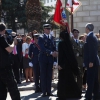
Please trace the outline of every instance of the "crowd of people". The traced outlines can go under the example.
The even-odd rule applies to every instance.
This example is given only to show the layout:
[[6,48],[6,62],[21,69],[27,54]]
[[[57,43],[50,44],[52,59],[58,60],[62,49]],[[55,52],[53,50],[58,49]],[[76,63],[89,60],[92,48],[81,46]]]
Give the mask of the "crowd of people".
[[[20,100],[20,95],[17,86],[17,84],[21,84],[21,81],[23,77],[25,78],[26,82],[35,82],[35,88],[36,86],[35,93],[43,92],[42,93],[42,97],[50,96],[54,96],[51,92],[51,85],[53,73],[53,65],[56,65],[58,69],[58,75],[57,96],[58,96],[57,100],[75,99],[73,98],[80,99],[82,96],[82,91],[87,89],[85,97],[86,99],[87,100],[99,100],[98,98],[100,79],[99,57],[100,55],[100,41],[99,34],[94,35],[93,30],[94,30],[94,26],[90,23],[86,24],[85,28],[86,33],[82,35],[79,35],[79,31],[77,29],[73,29],[72,31],[72,35],[70,36],[67,30],[62,30],[59,35],[59,44],[57,46],[56,44],[54,36],[50,34],[51,26],[50,24],[44,24],[43,27],[43,34],[39,34],[36,29],[26,35],[24,34],[18,34],[14,32],[11,33],[12,39],[12,41],[8,41],[5,34],[6,30],[6,28],[5,24],[0,23],[0,48],[3,48],[3,51],[1,51],[3,55],[4,61],[9,61],[10,63],[9,65],[5,63],[6,64],[0,62],[0,98],[2,98],[2,100],[6,100],[6,96],[7,92],[6,87],[7,87],[10,93],[12,100]],[[58,46],[58,49],[55,47]],[[0,60],[2,59],[3,62],[3,60],[1,57]]]

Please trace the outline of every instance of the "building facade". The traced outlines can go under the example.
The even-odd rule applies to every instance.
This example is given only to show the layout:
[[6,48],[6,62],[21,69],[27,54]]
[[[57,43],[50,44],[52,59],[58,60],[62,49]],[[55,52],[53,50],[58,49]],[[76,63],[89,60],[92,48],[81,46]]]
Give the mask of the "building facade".
[[[80,6],[79,8],[73,15],[74,28],[77,28],[80,32],[81,33],[85,33],[85,27],[86,23],[93,23],[95,27],[94,32],[97,33],[98,33],[98,32],[100,29],[100,0],[79,0],[82,4],[81,8]],[[44,5],[47,6],[54,6],[55,8],[56,2],[58,0],[42,0],[44,1]],[[52,13],[51,11],[51,14],[54,14],[55,10],[54,9]]]

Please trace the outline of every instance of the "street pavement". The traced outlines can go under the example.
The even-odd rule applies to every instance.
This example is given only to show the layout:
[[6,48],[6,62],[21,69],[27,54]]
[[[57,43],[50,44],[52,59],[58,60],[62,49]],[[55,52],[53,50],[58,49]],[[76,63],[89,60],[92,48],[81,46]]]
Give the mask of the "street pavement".
[[[34,93],[34,91],[35,87],[34,82],[30,82],[26,83],[24,79],[22,82],[22,84],[18,85],[18,88],[20,92],[21,98],[21,100],[56,100],[57,96],[56,97],[57,91],[57,83],[58,81],[57,80],[53,80],[52,83],[52,93],[56,96],[50,97],[41,97],[42,94],[40,93]],[[9,93],[8,92],[7,99],[7,100],[11,100]],[[84,94],[86,93],[82,93],[82,96],[86,95]],[[83,96],[82,99],[79,100],[84,100],[84,98]],[[77,100],[75,99],[70,99],[71,100]],[[68,100],[69,100],[69,99],[68,99]]]
[[[57,99],[56,94],[57,94],[57,90],[53,88],[52,89],[52,93],[56,96],[52,97],[41,97],[42,94],[40,93],[34,93],[34,90],[26,91],[22,91],[20,92],[21,96],[21,100],[56,100]],[[69,100],[84,100],[84,96],[82,99],[66,99]],[[9,95],[8,93],[7,100],[11,100],[10,96]],[[84,95],[84,94],[85,93],[81,94]]]

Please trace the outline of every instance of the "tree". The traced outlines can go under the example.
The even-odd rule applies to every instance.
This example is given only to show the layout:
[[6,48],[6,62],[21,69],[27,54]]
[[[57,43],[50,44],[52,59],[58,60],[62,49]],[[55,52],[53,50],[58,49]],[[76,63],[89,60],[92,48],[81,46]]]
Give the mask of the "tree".
[[27,0],[26,7],[26,11],[27,21],[28,27],[28,31],[38,30],[39,32],[41,21],[41,11],[42,11],[39,0]]
[[[26,16],[25,16],[25,3],[23,4],[20,3],[20,0],[2,0],[2,17],[4,17],[5,23],[7,24],[8,28],[11,28],[13,31],[16,31],[16,28],[18,28],[18,25],[19,25],[19,28],[21,28],[21,27],[25,27]],[[4,13],[7,13],[4,15]],[[17,25],[17,23],[20,23]],[[16,23],[16,21],[18,22]]]

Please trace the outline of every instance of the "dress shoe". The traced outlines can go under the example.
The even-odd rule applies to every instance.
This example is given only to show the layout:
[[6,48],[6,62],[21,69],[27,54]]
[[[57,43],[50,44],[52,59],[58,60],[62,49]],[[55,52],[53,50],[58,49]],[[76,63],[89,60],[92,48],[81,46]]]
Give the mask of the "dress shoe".
[[35,90],[35,93],[39,93],[41,91],[39,90]]
[[42,94],[42,97],[46,97],[46,94]]
[[55,96],[53,94],[49,93],[47,93],[47,96]]
[[21,84],[20,80],[19,82],[18,80],[17,84]]
[[91,99],[83,99],[86,100],[93,100]]

